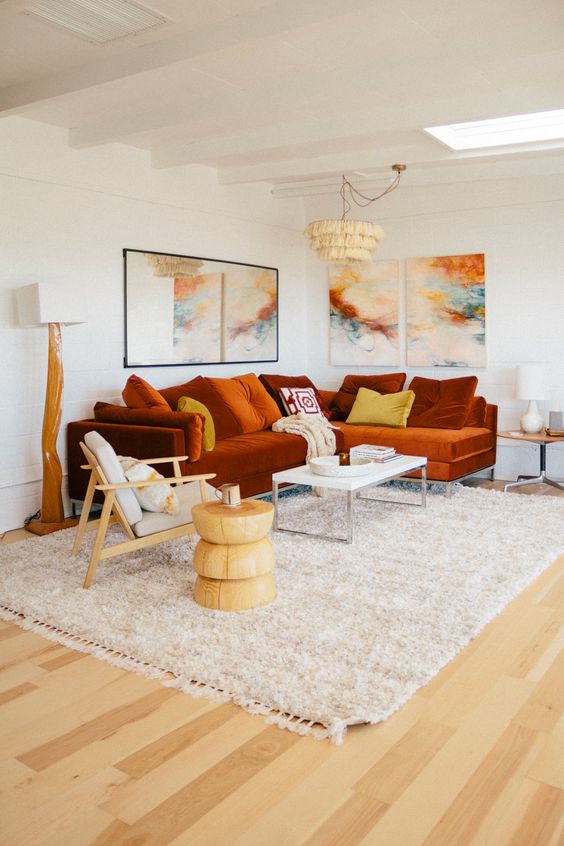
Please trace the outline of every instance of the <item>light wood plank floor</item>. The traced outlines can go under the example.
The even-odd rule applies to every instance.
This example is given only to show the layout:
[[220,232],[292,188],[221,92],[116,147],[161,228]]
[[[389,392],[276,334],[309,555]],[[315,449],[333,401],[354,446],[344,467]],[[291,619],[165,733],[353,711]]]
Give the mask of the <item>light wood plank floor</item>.
[[[451,663],[394,716],[378,726],[355,726],[341,748],[281,731],[229,704],[196,699],[57,645],[8,623],[0,623],[1,843],[5,846],[150,846],[224,846],[357,846],[562,846],[564,838],[564,559],[562,555]],[[3,539],[6,543],[19,538],[18,531]],[[528,488],[515,495],[541,491]],[[560,495],[543,486],[542,493]]]

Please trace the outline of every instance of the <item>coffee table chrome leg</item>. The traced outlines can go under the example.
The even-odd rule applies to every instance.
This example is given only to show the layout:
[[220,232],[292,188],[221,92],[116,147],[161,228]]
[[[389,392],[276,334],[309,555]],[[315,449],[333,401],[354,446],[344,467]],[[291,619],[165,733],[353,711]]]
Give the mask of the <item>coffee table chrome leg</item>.
[[352,543],[353,539],[353,517],[352,513],[353,493],[352,491],[348,491],[347,494],[347,543]]
[[278,526],[278,482],[273,480],[273,485],[272,489],[273,495],[273,505],[274,509],[273,526],[273,530],[277,532]]
[[427,481],[427,475],[426,466],[423,466],[421,470],[421,507],[426,508]]

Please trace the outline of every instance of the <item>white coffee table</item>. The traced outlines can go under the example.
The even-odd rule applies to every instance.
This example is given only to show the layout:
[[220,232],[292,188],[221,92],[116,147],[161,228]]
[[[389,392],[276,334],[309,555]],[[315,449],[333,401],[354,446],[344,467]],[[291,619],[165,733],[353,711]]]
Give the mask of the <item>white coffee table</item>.
[[[421,503],[406,502],[403,504],[426,506],[426,457],[403,456],[388,463],[374,463],[374,472],[359,476],[342,477],[324,476],[315,474],[305,465],[273,474],[272,479],[274,514],[273,529],[277,531],[339,541],[347,543],[353,543],[353,495],[366,488],[377,486],[402,476],[414,470],[421,469]],[[311,486],[317,488],[347,491],[347,533],[346,537],[308,532],[281,527],[278,518],[278,493],[280,484],[295,484]],[[372,501],[390,501],[367,497],[358,497]]]

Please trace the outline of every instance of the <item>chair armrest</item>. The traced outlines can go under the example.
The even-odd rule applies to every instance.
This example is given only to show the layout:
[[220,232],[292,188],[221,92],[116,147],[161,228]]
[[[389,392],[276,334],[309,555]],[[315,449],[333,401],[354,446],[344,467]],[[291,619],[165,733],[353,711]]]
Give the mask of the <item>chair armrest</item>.
[[147,486],[165,483],[179,483],[183,482],[205,480],[215,478],[215,473],[192,475],[149,480],[129,481],[131,482],[96,485],[96,490],[102,491],[117,490],[132,488],[143,488]]
[[188,455],[182,455],[180,456],[163,457],[155,458],[146,458],[142,459],[143,463],[150,464],[154,464],[170,462],[178,461],[179,462],[188,460]]

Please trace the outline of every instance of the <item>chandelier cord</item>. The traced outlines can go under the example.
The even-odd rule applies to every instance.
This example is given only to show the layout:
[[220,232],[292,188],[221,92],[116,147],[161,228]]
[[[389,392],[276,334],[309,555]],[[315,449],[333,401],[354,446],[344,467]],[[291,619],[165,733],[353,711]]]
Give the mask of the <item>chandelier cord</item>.
[[341,187],[339,192],[343,203],[343,212],[340,220],[345,220],[346,216],[350,211],[352,207],[351,203],[346,196],[347,188],[349,192],[351,200],[359,207],[365,207],[386,195],[398,187],[401,177],[401,172],[398,171],[395,178],[385,190],[375,197],[370,197],[364,194],[353,186],[346,178],[343,173]]

